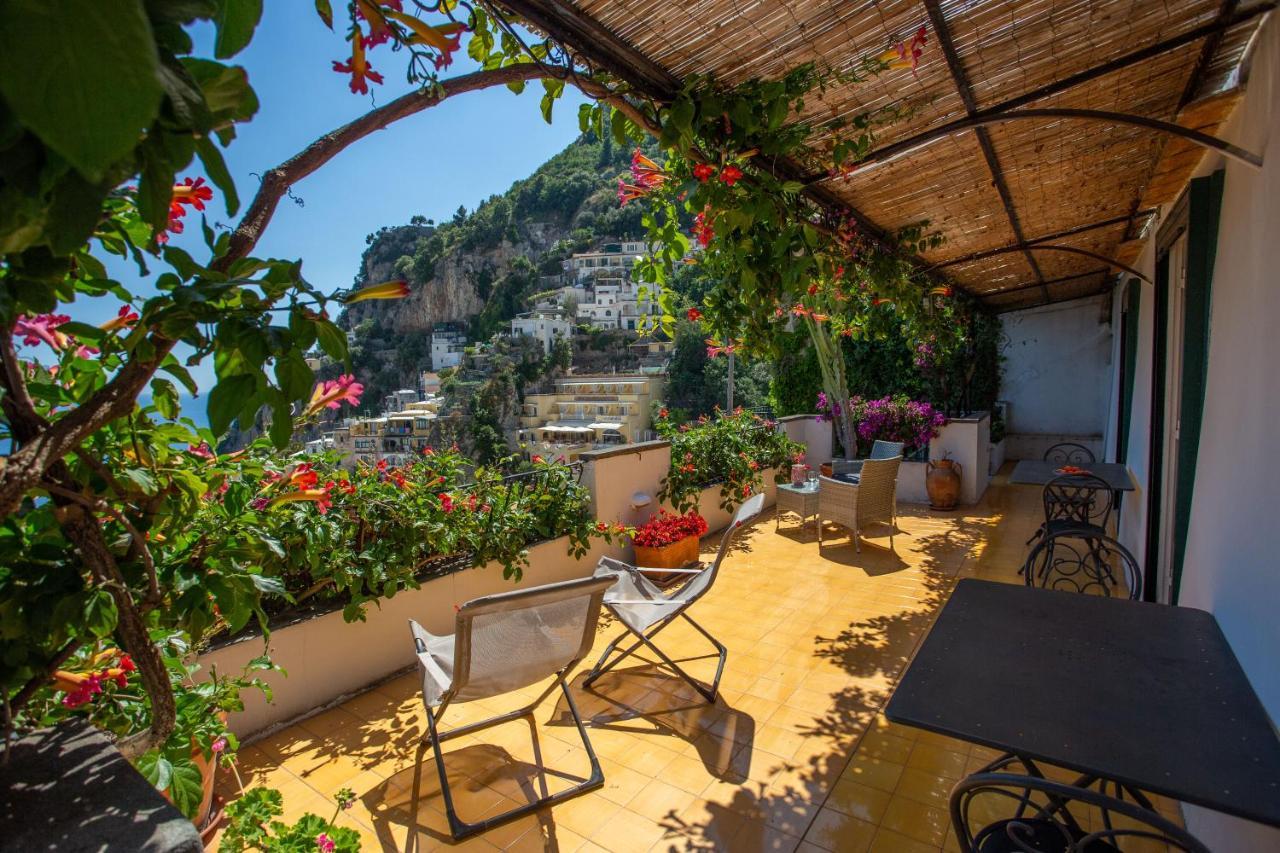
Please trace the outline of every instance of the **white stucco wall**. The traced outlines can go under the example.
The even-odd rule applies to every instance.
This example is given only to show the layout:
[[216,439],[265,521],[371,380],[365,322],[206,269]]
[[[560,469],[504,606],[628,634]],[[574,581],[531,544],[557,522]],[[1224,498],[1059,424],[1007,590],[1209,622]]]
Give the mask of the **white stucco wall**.
[[[1212,610],[1273,720],[1280,720],[1280,619],[1280,575],[1271,528],[1276,522],[1274,459],[1280,408],[1280,336],[1276,333],[1280,315],[1280,67],[1280,21],[1273,15],[1261,34],[1245,98],[1220,136],[1265,157],[1261,172],[1236,163],[1227,164],[1212,294],[1208,380],[1180,604]],[[1187,809],[1188,827],[1215,849],[1280,850],[1280,832],[1231,820],[1201,809]],[[1202,171],[1219,167],[1219,162],[1207,162]]]
[[[1225,165],[1226,174],[1212,291],[1210,342],[1205,404],[1179,605],[1212,611],[1273,722],[1280,719],[1280,619],[1280,571],[1270,530],[1275,521],[1275,486],[1270,459],[1275,455],[1280,414],[1280,336],[1276,332],[1280,307],[1280,145],[1280,21],[1273,15],[1258,37],[1245,96],[1229,121],[1215,134],[1265,157],[1261,172],[1210,154],[1196,173],[1203,176]],[[1140,490],[1125,497],[1119,537],[1144,559],[1149,444],[1154,288],[1143,283],[1135,387],[1127,462]],[[1188,829],[1214,850],[1280,850],[1280,831],[1188,805],[1183,809]],[[1154,278],[1154,247],[1150,242],[1136,266]]]
[[1003,314],[1000,321],[1007,340],[1000,398],[1009,402],[1009,444],[1006,451],[1011,458],[1035,458],[1056,441],[1082,439],[1100,454],[1111,392],[1112,326],[1108,320],[1107,295]]

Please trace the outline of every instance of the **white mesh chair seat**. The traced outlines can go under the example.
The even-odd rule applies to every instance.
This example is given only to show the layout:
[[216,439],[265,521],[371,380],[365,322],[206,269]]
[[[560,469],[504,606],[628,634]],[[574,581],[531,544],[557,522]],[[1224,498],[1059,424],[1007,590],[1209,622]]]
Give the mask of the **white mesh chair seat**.
[[[423,700],[428,719],[428,732],[423,747],[429,742],[435,754],[449,826],[456,840],[602,785],[603,775],[565,680],[593,643],[604,593],[614,579],[590,577],[478,598],[464,604],[455,616],[455,632],[450,635],[433,635],[412,619],[409,623],[423,684]],[[472,824],[461,820],[454,809],[440,744],[445,740],[528,715],[558,686],[562,691],[590,759],[593,773],[584,783]],[[443,732],[436,725],[449,705],[500,695],[555,677],[551,683],[533,702],[521,709]]]
[[881,460],[865,459],[857,484],[820,476],[819,492],[818,523],[819,549],[822,544],[822,527],[827,520],[851,529],[856,551],[860,552],[860,529],[874,523],[887,524],[890,529],[890,547],[893,548],[893,537],[896,530],[896,483],[902,456]]
[[[764,498],[763,494],[753,496],[740,506],[723,536],[715,559],[711,566],[701,569],[680,570],[637,567],[612,558],[602,558],[595,572],[596,577],[613,580],[604,598],[604,605],[628,630],[610,643],[584,682],[588,687],[600,677],[642,646],[647,647],[710,702],[714,702],[727,654],[725,647],[687,615],[688,608],[711,589],[724,557],[742,527],[762,511]],[[715,646],[720,656],[715,677],[709,687],[694,679],[651,642],[652,638],[679,617],[686,620]],[[645,572],[686,573],[692,576],[682,587],[669,593],[664,592],[645,576]],[[637,639],[606,665],[606,661],[621,641],[630,635]]]

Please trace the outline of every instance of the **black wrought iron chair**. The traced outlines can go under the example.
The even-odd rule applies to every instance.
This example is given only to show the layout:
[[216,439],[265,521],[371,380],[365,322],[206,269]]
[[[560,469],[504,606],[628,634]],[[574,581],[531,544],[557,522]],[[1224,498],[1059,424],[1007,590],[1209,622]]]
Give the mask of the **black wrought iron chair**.
[[1115,506],[1115,493],[1104,479],[1091,474],[1070,474],[1057,477],[1045,485],[1042,494],[1045,520],[1028,541],[1027,546],[1046,536],[1070,530],[1080,537],[1106,536],[1111,514]]
[[1096,457],[1090,449],[1080,444],[1072,442],[1063,442],[1052,446],[1043,454],[1043,460],[1061,465],[1080,465],[1097,462]]
[[1045,536],[1032,550],[1021,570],[1026,585],[1079,593],[1110,596],[1120,583],[1116,570],[1122,574],[1128,599],[1140,601],[1143,585],[1142,572],[1137,560],[1130,551],[1112,537],[1089,530],[1074,530],[1067,528]]
[[1106,794],[1088,787],[1066,784],[1034,776],[982,772],[967,778],[955,785],[950,798],[951,821],[961,850],[967,853],[1108,853],[1125,849],[1124,840],[1131,840],[1143,850],[1160,845],[1186,853],[1208,853],[1208,848],[1182,828],[1148,807]]

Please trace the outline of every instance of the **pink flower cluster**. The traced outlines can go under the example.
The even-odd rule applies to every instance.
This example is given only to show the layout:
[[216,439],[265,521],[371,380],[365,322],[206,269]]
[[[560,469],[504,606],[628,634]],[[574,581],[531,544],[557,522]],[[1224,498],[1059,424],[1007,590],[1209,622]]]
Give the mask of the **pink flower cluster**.
[[51,313],[32,317],[20,315],[15,323],[14,334],[22,337],[22,344],[29,346],[37,346],[42,342],[48,345],[59,354],[75,346],[76,357],[87,358],[100,352],[97,348],[84,345],[77,346],[77,340],[72,336],[58,331],[58,327],[70,322],[71,318],[65,315]]

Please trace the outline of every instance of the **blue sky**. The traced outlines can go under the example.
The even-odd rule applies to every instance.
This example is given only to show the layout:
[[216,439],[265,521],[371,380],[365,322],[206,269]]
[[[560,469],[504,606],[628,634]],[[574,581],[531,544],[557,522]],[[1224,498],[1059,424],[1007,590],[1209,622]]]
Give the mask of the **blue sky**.
[[[416,213],[437,220],[449,218],[461,203],[472,210],[480,201],[507,188],[571,142],[578,135],[577,110],[582,95],[570,88],[555,108],[555,124],[545,124],[538,109],[543,87],[535,82],[519,97],[503,87],[461,95],[359,141],[292,189],[305,205],[283,200],[254,255],[262,257],[303,258],[303,275],[326,292],[350,286],[368,235],[384,225],[404,224]],[[256,118],[239,127],[237,138],[224,153],[242,199],[242,212],[256,190],[257,180],[251,174],[277,165],[321,135],[414,88],[405,81],[406,55],[382,46],[370,53],[370,63],[387,81],[363,96],[349,92],[347,76],[331,71],[331,61],[345,59],[347,42],[323,25],[307,3],[267,3],[252,44],[231,61],[246,68],[261,105]],[[97,323],[113,316],[119,304],[112,298],[80,301],[68,310],[76,319]],[[173,239],[199,259],[206,254],[196,220],[190,220],[186,233]],[[149,289],[132,264],[111,263],[111,273],[144,295]],[[476,66],[460,51],[442,79],[474,71]],[[232,225],[218,194],[207,212],[210,222]],[[211,55],[212,27],[204,26],[193,32],[203,55]],[[213,375],[210,365],[194,372],[204,391]]]

